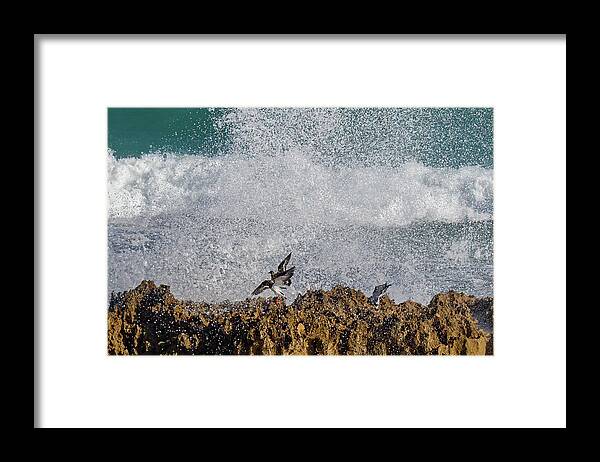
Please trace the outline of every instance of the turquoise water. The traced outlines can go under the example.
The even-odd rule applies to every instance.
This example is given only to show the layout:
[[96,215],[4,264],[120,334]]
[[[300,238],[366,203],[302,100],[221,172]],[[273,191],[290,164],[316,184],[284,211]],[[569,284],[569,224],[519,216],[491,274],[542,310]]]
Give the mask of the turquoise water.
[[389,294],[399,302],[410,298],[425,303],[440,291],[458,290],[481,296],[493,295],[493,111],[487,108],[137,108],[112,108],[108,110],[108,177],[109,205],[108,228],[109,292],[134,288],[143,278],[169,285],[177,297],[208,301],[245,299],[287,253],[293,252],[291,264],[298,266],[289,295],[290,299],[308,289],[329,288],[339,283],[369,292],[377,283],[390,282]]
[[117,158],[130,157],[135,157],[154,152],[217,154],[221,149],[225,141],[225,136],[217,131],[214,125],[214,119],[223,111],[218,109],[190,108],[108,108],[108,146]]
[[[277,132],[272,124],[279,120],[285,122],[286,134],[280,138],[289,146],[320,142],[323,153],[333,157],[348,156],[361,161],[381,159],[370,152],[369,147],[385,148],[395,158],[418,160],[426,165],[435,167],[473,165],[493,167],[493,112],[491,108],[325,108],[303,117],[293,118],[304,109],[266,108],[262,110],[264,124],[256,127],[257,135],[272,136]],[[165,153],[207,155],[218,155],[227,152],[234,144],[232,129],[223,119],[241,110],[233,108],[108,108],[108,145],[116,158],[137,157],[151,153]],[[330,122],[335,116],[338,124],[320,139],[310,137],[317,133],[321,121]]]

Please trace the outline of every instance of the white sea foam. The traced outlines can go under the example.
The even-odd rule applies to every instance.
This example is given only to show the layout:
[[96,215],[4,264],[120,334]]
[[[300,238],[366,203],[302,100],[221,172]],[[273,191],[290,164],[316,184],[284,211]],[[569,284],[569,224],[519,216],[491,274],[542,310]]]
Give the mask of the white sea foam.
[[491,219],[493,190],[492,183],[492,170],[476,166],[466,166],[458,168],[434,168],[411,162],[394,167],[372,166],[327,166],[300,150],[291,150],[281,157],[259,156],[248,157],[231,155],[218,157],[158,155],[149,155],[139,158],[116,159],[109,153],[108,162],[109,219],[114,220],[186,211],[200,217],[255,218],[283,217],[291,223],[348,223],[381,226],[405,226],[416,222],[437,221],[451,223],[487,220]]

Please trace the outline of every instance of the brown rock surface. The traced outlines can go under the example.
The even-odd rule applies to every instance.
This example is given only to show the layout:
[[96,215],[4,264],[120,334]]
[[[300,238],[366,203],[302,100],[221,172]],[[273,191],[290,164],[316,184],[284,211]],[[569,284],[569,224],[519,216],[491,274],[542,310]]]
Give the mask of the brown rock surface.
[[257,298],[236,302],[217,304],[196,303],[177,300],[166,285],[157,286],[153,281],[144,281],[133,290],[111,295],[108,313],[108,353],[112,355],[159,354],[189,354],[312,355],[316,354],[349,355],[477,355],[492,354],[492,330],[482,329],[472,312],[477,309],[481,319],[491,319],[493,302],[491,298],[481,299],[454,291],[436,295],[427,306],[412,301],[396,304],[386,296],[382,298],[379,307],[371,306],[363,293],[355,289],[339,286],[328,291],[316,290],[300,295],[287,307],[281,298]]

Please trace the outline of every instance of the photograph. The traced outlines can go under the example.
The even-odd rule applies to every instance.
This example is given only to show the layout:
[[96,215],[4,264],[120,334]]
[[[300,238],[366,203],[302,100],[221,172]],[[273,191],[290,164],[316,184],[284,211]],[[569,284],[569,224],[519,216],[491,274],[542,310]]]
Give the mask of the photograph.
[[494,107],[107,107],[107,354],[114,355],[493,355],[494,239]]

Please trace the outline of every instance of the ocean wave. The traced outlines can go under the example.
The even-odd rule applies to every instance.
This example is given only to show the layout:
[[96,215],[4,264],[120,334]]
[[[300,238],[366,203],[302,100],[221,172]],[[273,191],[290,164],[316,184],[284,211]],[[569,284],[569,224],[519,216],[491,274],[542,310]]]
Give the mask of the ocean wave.
[[[289,251],[296,269],[287,299],[311,289],[327,289],[339,284],[367,291],[384,282],[392,284],[388,292],[396,300],[412,299],[426,303],[433,294],[450,289],[490,296],[493,284],[493,189],[491,112],[485,109],[303,108],[244,108],[213,111],[201,122],[195,117],[178,119],[170,135],[151,147],[158,152],[135,158],[108,153],[109,245],[108,291],[129,289],[145,278],[170,285],[176,296],[205,301],[244,300]],[[125,141],[138,139],[132,133],[124,132]]]
[[115,221],[185,212],[195,216],[237,219],[258,218],[262,220],[284,220],[288,223],[308,223],[365,224],[380,226],[406,226],[419,222],[440,222],[451,223],[492,220],[493,203],[493,170],[478,166],[465,166],[457,168],[434,168],[415,162],[407,162],[398,166],[332,165],[324,164],[306,152],[292,149],[277,157],[262,154],[214,156],[154,154],[136,158],[117,159],[108,152],[108,181],[109,221]]

